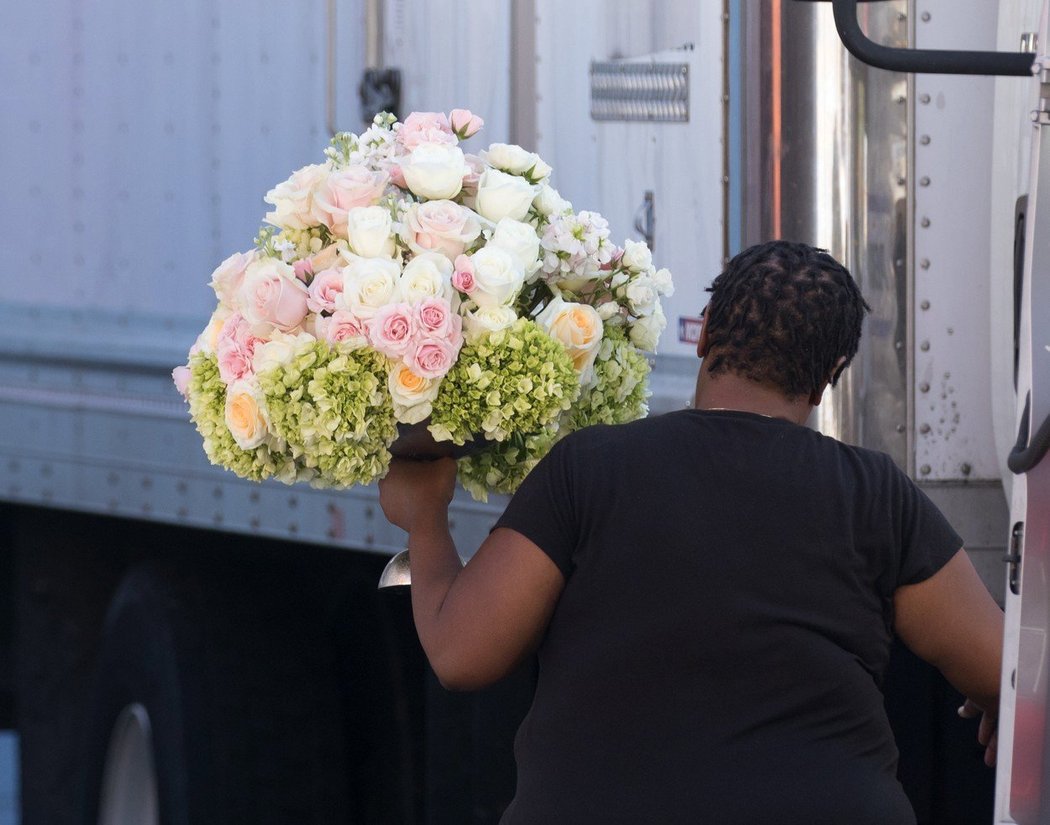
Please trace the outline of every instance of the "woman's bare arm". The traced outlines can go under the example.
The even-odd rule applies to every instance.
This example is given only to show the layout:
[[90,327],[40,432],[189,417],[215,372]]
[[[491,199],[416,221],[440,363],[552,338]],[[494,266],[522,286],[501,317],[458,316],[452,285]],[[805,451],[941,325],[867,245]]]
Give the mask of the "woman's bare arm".
[[982,744],[991,745],[985,761],[994,762],[994,742],[989,742],[990,732],[998,713],[1003,632],[1003,614],[989,594],[964,550],[960,550],[941,570],[925,581],[899,588],[895,595],[895,630],[907,646],[920,657],[937,667],[952,684],[969,699],[966,715],[973,715],[974,706],[984,712],[985,720],[981,727]]
[[510,529],[494,530],[467,565],[462,567],[448,527],[448,509],[455,483],[455,462],[446,459],[435,462],[393,461],[389,475],[380,483],[381,503],[389,520],[409,533],[413,614],[420,641],[435,673],[445,687],[457,690],[480,689],[504,677],[539,644],[565,583],[563,575],[551,559],[530,540]]

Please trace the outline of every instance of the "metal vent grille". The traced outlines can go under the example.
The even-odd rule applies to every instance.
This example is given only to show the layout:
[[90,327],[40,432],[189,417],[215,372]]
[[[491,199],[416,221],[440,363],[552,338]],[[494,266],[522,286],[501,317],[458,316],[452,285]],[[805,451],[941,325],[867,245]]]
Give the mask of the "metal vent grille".
[[689,65],[685,63],[635,63],[619,61],[591,62],[590,74],[591,88],[591,118],[596,121],[634,121],[689,122]]

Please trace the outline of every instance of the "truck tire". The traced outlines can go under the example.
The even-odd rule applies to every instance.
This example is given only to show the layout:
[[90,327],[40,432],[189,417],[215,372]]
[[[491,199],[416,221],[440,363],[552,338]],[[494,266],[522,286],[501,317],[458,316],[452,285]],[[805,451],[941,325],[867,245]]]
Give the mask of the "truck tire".
[[241,571],[184,571],[176,564],[152,560],[131,567],[118,588],[106,615],[82,744],[80,806],[82,825],[177,825],[253,823],[347,823],[347,778],[344,774],[343,720],[331,647],[320,640],[308,606],[290,597],[277,582],[260,581]]

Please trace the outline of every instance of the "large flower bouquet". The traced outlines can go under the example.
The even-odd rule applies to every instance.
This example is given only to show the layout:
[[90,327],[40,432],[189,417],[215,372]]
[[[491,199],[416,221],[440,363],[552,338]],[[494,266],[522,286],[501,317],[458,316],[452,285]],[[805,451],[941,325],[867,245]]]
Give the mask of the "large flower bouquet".
[[360,136],[342,133],[333,138],[324,163],[303,167],[265,196],[273,207],[252,251],[231,255],[211,275],[219,305],[189,354],[189,364],[174,371],[210,460],[244,477],[338,487],[369,483],[386,473],[400,426],[426,427],[434,441],[476,445],[459,463],[460,482],[478,499],[491,491],[511,492],[560,436],[586,425],[630,421],[647,413],[649,363],[642,351],[654,351],[665,321],[658,298],[673,291],[669,271],[655,268],[645,243],[610,243],[608,224],[597,212],[575,211],[548,183],[551,170],[537,155],[517,146],[497,143],[472,156],[458,145],[481,129],[482,120],[463,109],[450,113],[413,113],[402,123],[384,113]]

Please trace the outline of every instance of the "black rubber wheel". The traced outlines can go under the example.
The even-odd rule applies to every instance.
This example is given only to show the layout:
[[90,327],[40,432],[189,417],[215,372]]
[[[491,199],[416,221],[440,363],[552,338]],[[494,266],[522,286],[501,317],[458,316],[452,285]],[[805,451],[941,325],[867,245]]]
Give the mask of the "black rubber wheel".
[[177,565],[148,561],[132,568],[120,584],[106,617],[82,743],[81,823],[97,825],[106,758],[115,724],[128,707],[145,709],[151,734],[160,825],[303,823],[341,823],[348,822],[342,712],[337,688],[334,658],[308,608],[276,582],[256,581],[242,573],[206,575],[200,569],[185,574]]

